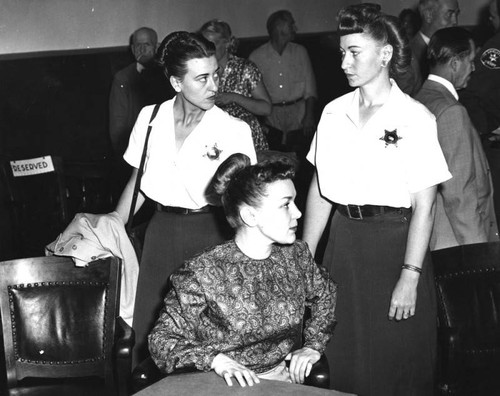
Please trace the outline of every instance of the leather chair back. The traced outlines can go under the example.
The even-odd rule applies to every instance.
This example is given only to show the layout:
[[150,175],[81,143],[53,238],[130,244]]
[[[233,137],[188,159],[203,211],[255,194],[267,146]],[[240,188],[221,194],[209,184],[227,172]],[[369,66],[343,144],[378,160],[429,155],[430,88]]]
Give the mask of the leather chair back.
[[488,390],[480,388],[495,383],[499,384],[500,362],[500,242],[459,246],[432,252],[434,266],[438,300],[438,314],[441,351],[440,372],[440,386],[449,394],[473,394],[475,388],[480,394]]
[[113,369],[113,348],[115,337],[115,322],[119,308],[120,262],[115,257],[90,263],[87,268],[76,267],[70,258],[50,256],[7,261],[0,263],[0,302],[8,389],[20,386],[24,378],[58,378],[94,376],[103,378],[107,388],[111,389],[115,388]]

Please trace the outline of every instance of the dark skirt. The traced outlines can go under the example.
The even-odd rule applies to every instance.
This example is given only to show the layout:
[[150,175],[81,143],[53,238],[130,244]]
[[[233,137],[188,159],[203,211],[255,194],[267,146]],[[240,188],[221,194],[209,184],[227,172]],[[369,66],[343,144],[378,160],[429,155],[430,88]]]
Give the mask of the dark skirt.
[[349,219],[336,212],[332,220],[330,235],[323,262],[338,285],[338,296],[336,312],[338,322],[326,353],[329,360],[333,389],[357,394],[361,396],[433,396],[436,353],[436,301],[432,267],[428,253],[424,263],[417,290],[416,314],[408,320],[396,321],[387,319],[393,289],[400,275],[405,253],[410,216],[396,213],[359,220]]
[[210,212],[186,215],[160,212],[155,212],[148,226],[146,233],[140,267],[133,319],[133,328],[135,332],[135,345],[133,353],[133,367],[150,355],[147,348],[147,337],[153,326],[163,305],[163,301],[169,287],[169,276],[182,265],[184,261],[207,248],[220,243],[231,236],[231,233],[221,209],[217,208]]

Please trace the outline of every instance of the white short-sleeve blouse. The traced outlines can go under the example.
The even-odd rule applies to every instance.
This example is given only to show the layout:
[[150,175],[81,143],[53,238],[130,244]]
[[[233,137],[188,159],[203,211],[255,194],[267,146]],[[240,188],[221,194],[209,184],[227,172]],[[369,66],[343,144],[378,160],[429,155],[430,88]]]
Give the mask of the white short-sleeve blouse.
[[[141,182],[141,191],[151,199],[165,206],[173,206],[196,209],[207,205],[205,190],[218,167],[227,157],[234,153],[242,153],[248,155],[253,163],[257,162],[250,127],[244,122],[231,116],[222,110],[215,106],[206,112],[200,122],[186,139],[178,153],[176,149],[173,110],[174,98],[162,104],[153,122],[143,176]],[[139,168],[146,133],[154,106],[146,106],[141,111],[134,126],[124,158],[132,167]]]
[[345,95],[331,102],[325,107],[310,149],[307,158],[317,168],[319,185],[322,196],[336,203],[362,205],[366,204],[399,207],[411,207],[410,194],[438,184],[451,178],[445,159],[438,141],[435,117],[421,104],[402,92],[395,82],[391,80],[392,87],[387,101],[363,127],[359,127],[359,89]]

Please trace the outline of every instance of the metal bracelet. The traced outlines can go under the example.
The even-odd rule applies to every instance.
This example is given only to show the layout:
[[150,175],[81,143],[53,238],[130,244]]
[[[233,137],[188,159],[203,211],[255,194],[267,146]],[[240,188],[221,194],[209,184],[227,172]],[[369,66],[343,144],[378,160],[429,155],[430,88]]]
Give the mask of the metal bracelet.
[[422,273],[422,269],[416,266],[411,265],[407,264],[403,264],[402,267],[402,269],[404,269],[416,272],[420,274]]

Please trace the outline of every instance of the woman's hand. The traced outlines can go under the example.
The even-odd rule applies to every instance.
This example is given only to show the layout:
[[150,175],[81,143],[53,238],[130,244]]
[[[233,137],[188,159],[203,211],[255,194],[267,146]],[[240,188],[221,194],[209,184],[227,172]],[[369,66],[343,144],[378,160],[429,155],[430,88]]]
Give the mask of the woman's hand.
[[417,295],[417,287],[420,274],[415,272],[404,270],[403,269],[401,275],[393,291],[388,315],[390,320],[397,319],[395,320],[407,319],[415,315],[415,311]]
[[232,386],[231,376],[232,377],[236,378],[240,385],[244,388],[247,384],[251,386],[255,383],[259,383],[260,381],[254,371],[248,369],[244,366],[234,360],[223,354],[219,353],[214,359],[212,363],[211,367],[219,376],[223,377],[226,382],[228,386]]
[[320,360],[321,356],[319,352],[313,349],[305,347],[294,351],[290,353],[286,356],[285,360],[290,360],[289,371],[291,379],[293,383],[304,383],[305,378],[309,376],[313,364]]

